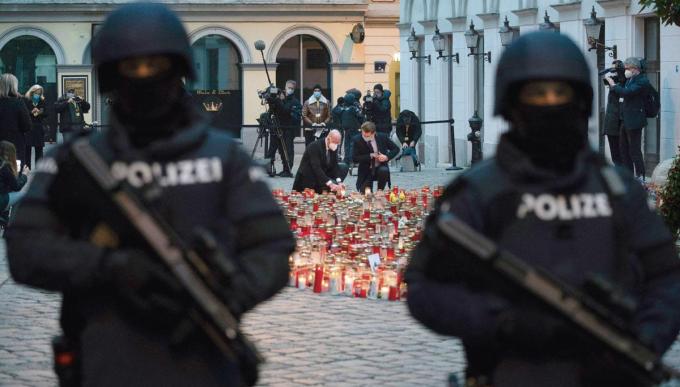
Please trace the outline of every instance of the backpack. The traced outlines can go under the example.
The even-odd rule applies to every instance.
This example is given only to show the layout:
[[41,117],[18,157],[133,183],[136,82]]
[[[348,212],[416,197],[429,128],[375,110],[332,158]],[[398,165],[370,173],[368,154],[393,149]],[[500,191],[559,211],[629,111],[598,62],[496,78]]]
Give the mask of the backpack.
[[650,83],[647,87],[647,91],[644,100],[644,111],[647,118],[654,118],[658,116],[660,109],[660,97],[658,92]]

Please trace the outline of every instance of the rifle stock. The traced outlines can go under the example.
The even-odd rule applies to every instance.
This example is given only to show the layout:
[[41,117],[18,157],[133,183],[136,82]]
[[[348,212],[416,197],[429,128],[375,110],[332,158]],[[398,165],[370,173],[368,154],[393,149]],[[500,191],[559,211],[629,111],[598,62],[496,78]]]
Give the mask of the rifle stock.
[[580,331],[586,334],[602,347],[630,365],[628,369],[633,377],[647,384],[658,384],[668,380],[680,378],[680,373],[662,362],[660,357],[635,337],[626,327],[624,322],[595,300],[546,272],[530,265],[507,251],[500,250],[494,242],[472,228],[449,212],[442,212],[437,222],[438,228],[448,239],[462,247],[470,253],[484,269],[491,270],[513,287],[521,290],[568,321]]
[[[190,297],[194,304],[188,313],[190,318],[206,335],[220,352],[240,365],[243,379],[249,385],[254,385],[257,380],[257,365],[264,360],[253,345],[240,330],[239,323],[221,298],[219,285],[222,278],[211,271],[216,265],[202,257],[175,232],[173,228],[151,209],[147,207],[135,191],[125,184],[117,181],[111,174],[107,165],[85,137],[73,143],[71,150],[80,164],[99,186],[166,267]],[[235,274],[230,263],[222,262],[217,269],[229,269],[228,273],[218,273],[225,277]]]

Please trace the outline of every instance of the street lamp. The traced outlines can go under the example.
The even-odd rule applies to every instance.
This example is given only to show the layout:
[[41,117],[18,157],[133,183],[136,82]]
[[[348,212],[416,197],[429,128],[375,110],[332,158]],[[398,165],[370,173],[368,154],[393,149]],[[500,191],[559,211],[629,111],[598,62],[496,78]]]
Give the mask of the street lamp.
[[517,28],[510,27],[507,16],[506,15],[503,25],[499,29],[499,33],[502,46],[506,47],[510,45],[514,40],[519,32]]
[[610,51],[609,56],[615,59],[617,58],[617,46],[615,45],[611,47],[606,46],[598,41],[600,37],[603,24],[601,20],[598,19],[596,14],[595,7],[593,6],[590,17],[584,21],[584,25],[586,30],[587,41],[590,46],[589,51],[596,49],[601,48],[605,51]]
[[468,120],[470,127],[471,131],[466,138],[471,142],[472,150],[471,160],[471,164],[474,164],[482,160],[481,135],[481,130],[483,123],[483,119],[479,117],[478,113],[475,109],[474,115]]
[[408,46],[410,51],[412,55],[410,59],[412,60],[415,59],[417,60],[422,59],[427,59],[427,63],[431,65],[431,58],[430,54],[422,56],[416,56],[419,48],[419,40],[415,34],[415,30],[412,28],[411,34],[407,40]]
[[553,32],[557,32],[558,30],[557,26],[551,21],[546,9],[544,19],[544,23],[539,24],[539,29],[543,31]]
[[435,49],[438,53],[437,59],[443,59],[445,62],[447,58],[451,58],[452,62],[459,63],[459,53],[448,55],[443,55],[443,53],[446,49],[445,44],[446,46],[446,40],[444,36],[440,32],[436,26],[434,35],[432,39],[433,44]]
[[464,34],[467,46],[470,50],[469,56],[482,56],[482,58],[490,63],[491,61],[491,51],[484,53],[475,53],[474,51],[478,48],[479,40],[479,33],[475,30],[473,22],[471,21],[470,27]]

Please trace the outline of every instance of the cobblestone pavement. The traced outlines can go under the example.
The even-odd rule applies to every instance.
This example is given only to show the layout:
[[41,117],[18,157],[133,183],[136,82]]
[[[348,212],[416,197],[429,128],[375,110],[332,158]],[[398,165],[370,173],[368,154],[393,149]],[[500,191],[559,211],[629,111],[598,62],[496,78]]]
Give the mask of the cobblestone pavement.
[[[443,386],[449,372],[461,372],[465,366],[462,348],[457,340],[436,335],[419,326],[409,315],[405,303],[346,298],[341,296],[316,295],[308,291],[286,288],[281,294],[259,306],[244,318],[244,330],[250,334],[268,360],[262,370],[260,385],[266,386],[298,386],[315,385],[340,386]],[[54,386],[56,382],[52,371],[50,343],[51,337],[59,332],[57,322],[60,297],[54,294],[17,285],[9,277],[7,270],[4,243],[0,243],[0,386]],[[408,189],[429,185],[445,184],[454,176],[453,172],[432,169],[417,173],[393,173],[392,180],[394,184]],[[271,180],[271,187],[290,189],[293,179],[277,178]],[[677,344],[667,357],[670,363],[680,367],[680,348]],[[348,177],[348,186],[353,187],[354,177]]]
[[[261,377],[261,386],[328,385],[332,386],[387,385],[409,386],[422,385],[443,385],[449,372],[462,370],[464,366],[462,350],[457,340],[438,336],[421,327],[409,316],[405,303],[315,295],[309,291],[289,288],[247,315],[244,321],[244,329],[251,335],[267,358]],[[60,299],[58,295],[17,285],[9,278],[3,242],[0,246],[0,386],[54,386],[56,382],[52,370],[50,340],[58,331],[58,308]],[[437,169],[414,174],[398,173],[393,174],[393,183],[405,188],[413,188],[425,185],[443,184],[453,176]],[[290,189],[293,179],[287,178],[270,179],[272,188]],[[348,184],[353,187],[354,177],[349,177]]]

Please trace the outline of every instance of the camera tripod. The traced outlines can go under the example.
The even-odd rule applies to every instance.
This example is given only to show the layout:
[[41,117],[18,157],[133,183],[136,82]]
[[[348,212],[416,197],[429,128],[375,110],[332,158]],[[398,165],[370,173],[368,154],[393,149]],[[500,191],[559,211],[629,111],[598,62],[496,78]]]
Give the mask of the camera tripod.
[[[269,157],[274,144],[268,144],[268,139],[267,134],[273,134],[278,140],[278,145],[281,149],[282,161],[284,171],[292,169],[290,167],[289,157],[283,131],[280,126],[278,119],[274,113],[268,112],[265,116],[257,121],[260,123],[260,128],[258,128],[258,138],[251,154],[251,158],[253,156],[258,145],[263,141],[265,142],[265,158]],[[275,153],[271,155],[269,171],[270,176],[276,174],[275,161]]]

